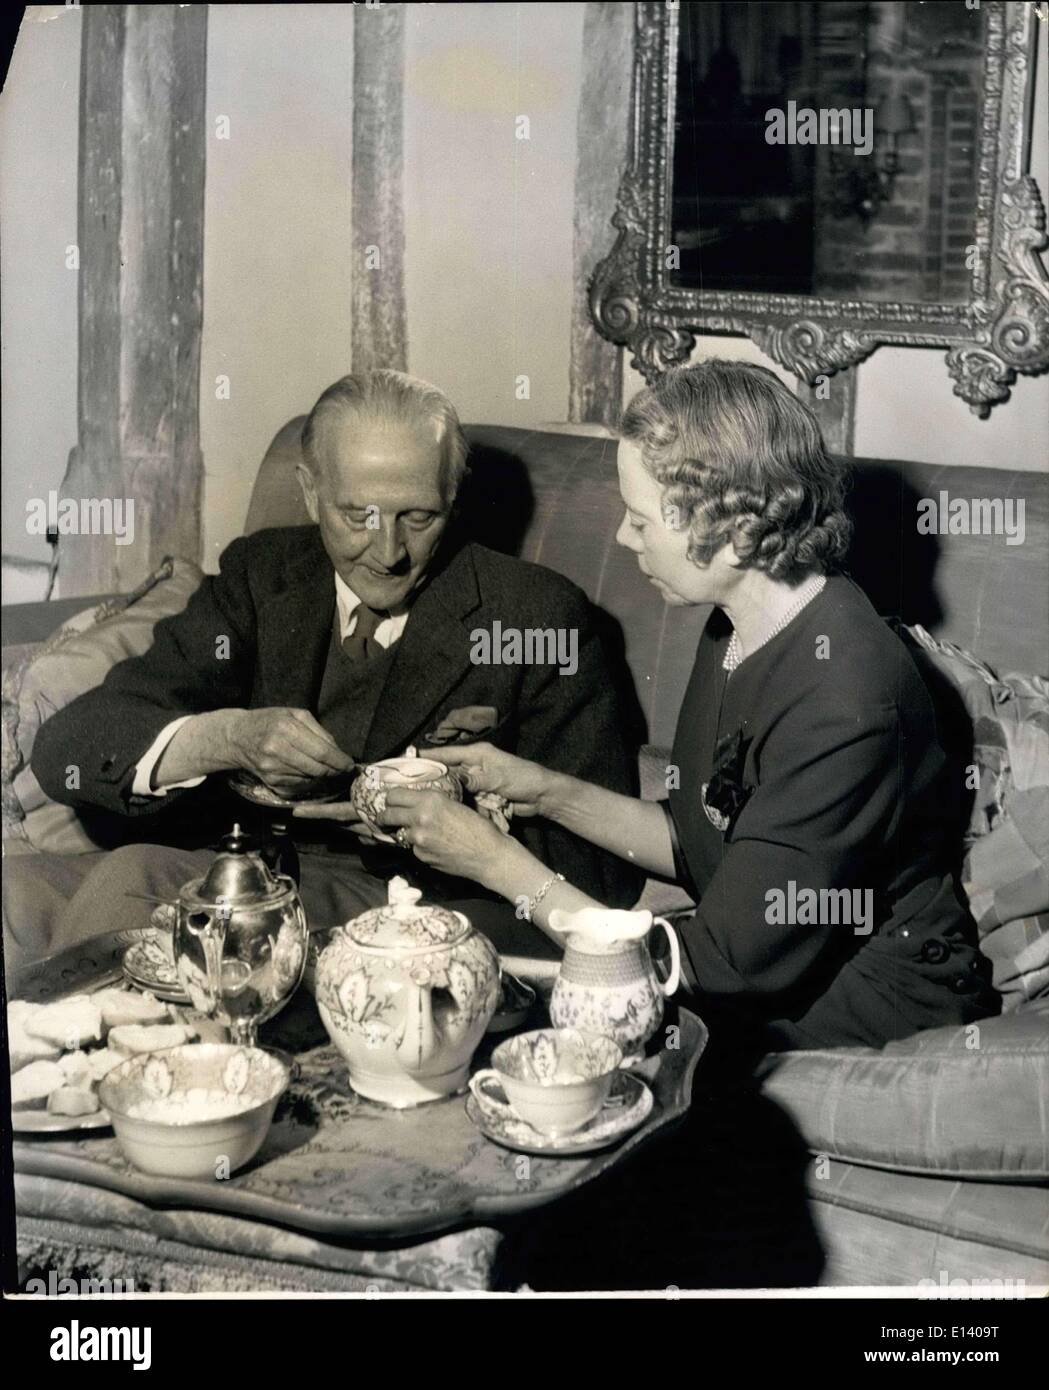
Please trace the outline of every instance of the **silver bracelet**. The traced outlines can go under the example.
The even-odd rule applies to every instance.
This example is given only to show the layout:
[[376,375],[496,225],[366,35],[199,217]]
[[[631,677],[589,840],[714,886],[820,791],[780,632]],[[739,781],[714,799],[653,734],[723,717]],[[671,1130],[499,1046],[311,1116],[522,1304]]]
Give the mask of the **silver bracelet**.
[[544,882],[533,897],[529,899],[526,911],[528,920],[532,922],[534,913],[552,886],[556,883],[565,881],[565,876],[560,873],[555,873]]

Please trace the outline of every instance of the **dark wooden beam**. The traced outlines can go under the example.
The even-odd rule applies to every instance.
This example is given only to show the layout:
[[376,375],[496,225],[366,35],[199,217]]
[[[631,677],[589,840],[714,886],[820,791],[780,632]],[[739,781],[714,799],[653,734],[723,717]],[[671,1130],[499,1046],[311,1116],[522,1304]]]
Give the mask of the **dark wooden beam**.
[[614,425],[621,414],[623,384],[622,349],[606,341],[596,332],[589,309],[588,284],[597,262],[606,255],[614,237],[611,225],[619,180],[626,163],[633,59],[634,5],[591,0],[584,7],[581,96],[578,114],[573,249],[573,300],[571,326],[568,420]]
[[199,560],[203,467],[199,444],[199,391],[205,142],[206,5],[96,5],[83,9],[80,110],[78,437],[61,490],[62,498],[134,501],[134,542],[118,546],[113,535],[59,535],[59,575],[63,596],[132,589],[168,553]]
[[406,371],[408,355],[404,270],[405,250],[403,187],[403,123],[405,50],[403,5],[355,6],[354,11],[353,115],[352,154],[352,230],[351,353],[354,372],[387,368]]
[[856,397],[856,366],[831,374],[812,388],[799,379],[796,389],[798,396],[812,408],[818,419],[828,450],[835,455],[851,456],[853,452]]

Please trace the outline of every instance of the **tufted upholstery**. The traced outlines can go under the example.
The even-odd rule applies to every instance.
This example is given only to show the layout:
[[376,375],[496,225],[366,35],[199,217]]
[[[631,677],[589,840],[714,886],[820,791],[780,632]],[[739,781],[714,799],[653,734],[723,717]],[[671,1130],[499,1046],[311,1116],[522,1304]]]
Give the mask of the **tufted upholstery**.
[[[1049,551],[1049,475],[868,460],[856,460],[851,504],[857,527],[849,567],[882,612],[895,614],[974,652],[999,672],[1049,673],[1049,586],[1046,582],[1046,556]],[[618,623],[651,744],[670,745],[678,710],[707,608],[669,610],[638,570],[633,556],[614,543],[622,511],[616,480],[614,440],[490,425],[468,426],[472,475],[464,498],[479,540],[554,568],[573,580]],[[1025,499],[1025,544],[1008,546],[1002,536],[919,536],[915,525],[918,498],[938,498],[942,489],[952,497]],[[308,521],[294,474],[303,416],[279,431],[260,467],[244,531]]]

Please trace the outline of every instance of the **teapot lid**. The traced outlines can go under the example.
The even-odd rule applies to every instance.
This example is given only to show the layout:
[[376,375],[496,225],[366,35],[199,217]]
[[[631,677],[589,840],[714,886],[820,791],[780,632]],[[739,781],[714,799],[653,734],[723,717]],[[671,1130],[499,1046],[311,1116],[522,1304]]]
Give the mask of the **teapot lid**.
[[465,918],[447,907],[421,904],[422,891],[411,887],[404,878],[396,877],[388,885],[388,904],[367,910],[347,924],[348,935],[356,944],[378,948],[414,949],[454,944],[472,929]]
[[222,852],[216,857],[207,874],[197,885],[187,885],[188,892],[185,896],[193,896],[209,902],[227,901],[244,904],[266,901],[284,893],[287,886],[276,879],[254,848],[255,842],[243,833],[239,824],[235,824],[231,833],[220,841]]

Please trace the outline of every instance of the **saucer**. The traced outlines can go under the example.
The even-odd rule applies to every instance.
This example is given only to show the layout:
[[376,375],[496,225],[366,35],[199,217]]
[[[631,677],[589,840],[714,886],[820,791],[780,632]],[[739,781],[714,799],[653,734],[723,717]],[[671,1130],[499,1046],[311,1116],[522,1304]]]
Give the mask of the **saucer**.
[[19,1134],[54,1134],[87,1132],[111,1127],[111,1121],[108,1113],[104,1108],[90,1114],[81,1116],[65,1116],[43,1111],[11,1111],[12,1130]]
[[527,1018],[536,1000],[536,991],[505,969],[501,973],[500,996],[496,1010],[486,1030],[490,1034],[506,1032],[521,1025]]
[[228,776],[228,784],[233,791],[254,804],[274,809],[290,810],[299,807],[317,807],[347,799],[349,781],[338,778],[338,785],[324,795],[296,798],[287,798],[274,791],[265,784],[249,774],[236,773]]
[[523,1120],[507,1117],[480,1103],[471,1092],[466,1099],[466,1114],[488,1139],[509,1149],[538,1156],[568,1157],[596,1152],[617,1142],[638,1128],[650,1116],[654,1103],[652,1092],[643,1080],[630,1072],[618,1071],[614,1077],[609,1095],[601,1111],[582,1128],[566,1135],[550,1136],[541,1133]]
[[190,1000],[178,977],[172,951],[171,933],[153,926],[140,933],[138,938],[124,953],[122,959],[123,973],[131,984],[152,993],[164,1002],[189,1005]]

